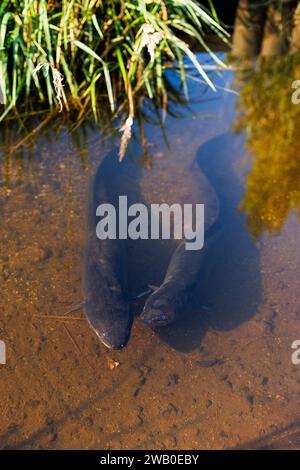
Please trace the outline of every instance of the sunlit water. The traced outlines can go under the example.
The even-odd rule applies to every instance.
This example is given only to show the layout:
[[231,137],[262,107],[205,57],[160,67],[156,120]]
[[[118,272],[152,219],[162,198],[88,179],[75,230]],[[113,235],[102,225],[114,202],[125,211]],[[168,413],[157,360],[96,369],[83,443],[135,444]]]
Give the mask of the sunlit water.
[[[1,365],[0,389],[1,397],[0,444],[1,448],[180,449],[253,447],[297,447],[299,427],[300,367],[291,362],[292,343],[300,338],[299,281],[300,266],[299,241],[300,231],[296,216],[299,169],[295,154],[279,159],[275,149],[286,153],[285,136],[276,128],[273,133],[257,120],[255,147],[252,134],[232,133],[237,118],[236,107],[242,100],[234,91],[239,89],[231,71],[214,78],[219,90],[215,94],[198,81],[190,80],[191,107],[173,104],[177,117],[167,116],[164,127],[167,144],[159,127],[145,122],[145,134],[148,141],[148,155],[137,155],[139,170],[138,186],[140,197],[149,202],[190,202],[199,189],[197,181],[206,185],[205,195],[211,190],[218,199],[223,231],[213,251],[210,273],[202,280],[179,323],[156,332],[141,323],[138,318],[144,301],[131,302],[136,315],[128,347],[121,351],[110,351],[101,344],[89,326],[81,310],[65,313],[73,306],[82,303],[82,265],[91,177],[103,159],[115,144],[105,141],[99,129],[82,128],[70,135],[65,127],[56,133],[53,125],[30,140],[30,147],[9,157],[8,150],[21,138],[9,123],[3,124],[0,201],[1,215],[1,252],[0,339],[6,342],[7,364]],[[147,285],[160,283],[174,247],[171,242],[130,244],[128,260],[128,290],[131,295],[139,294]],[[267,109],[275,123],[278,109]],[[264,150],[277,138],[272,154]],[[195,164],[200,175],[200,179],[195,179]],[[292,169],[286,171],[288,161]]]

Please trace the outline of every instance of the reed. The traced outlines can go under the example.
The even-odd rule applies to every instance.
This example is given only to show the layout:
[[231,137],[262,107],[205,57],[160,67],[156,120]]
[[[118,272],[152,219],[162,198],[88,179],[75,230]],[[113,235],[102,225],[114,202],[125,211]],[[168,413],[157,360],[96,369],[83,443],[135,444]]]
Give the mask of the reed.
[[120,110],[124,112],[123,145],[131,134],[131,126],[134,120],[136,97],[140,93],[152,99],[159,99],[165,108],[167,100],[167,93],[165,85],[165,70],[175,64],[180,70],[182,86],[186,94],[186,59],[189,59],[202,77],[210,87],[214,88],[212,81],[189,46],[189,37],[212,55],[219,66],[224,65],[209,48],[205,38],[209,31],[217,35],[226,42],[229,34],[221,27],[211,1],[211,11],[207,11],[201,4],[194,0],[81,0],[64,0],[60,2],[41,0],[3,0],[0,9],[0,74],[4,108],[0,116],[1,122],[9,113],[31,112],[39,107],[52,110],[56,107],[77,110],[79,120],[86,112],[92,112],[97,121],[101,114],[100,98],[107,101],[113,117],[119,116]]

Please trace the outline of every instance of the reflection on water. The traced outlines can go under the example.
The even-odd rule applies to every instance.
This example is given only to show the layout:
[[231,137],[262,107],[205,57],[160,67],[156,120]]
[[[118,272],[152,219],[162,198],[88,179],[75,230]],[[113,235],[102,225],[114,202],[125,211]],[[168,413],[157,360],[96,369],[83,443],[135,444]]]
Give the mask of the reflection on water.
[[[120,351],[111,351],[102,346],[80,310],[69,311],[71,307],[82,302],[82,265],[92,176],[116,143],[89,122],[70,133],[69,123],[52,122],[10,154],[9,150],[21,140],[24,130],[19,123],[2,125],[2,134],[0,198],[1,220],[1,255],[0,337],[7,345],[7,366],[1,366],[0,392],[3,399],[1,405],[0,446],[6,448],[107,448],[178,449],[256,447],[272,446],[286,430],[298,433],[298,368],[291,363],[291,344],[297,337],[299,318],[299,227],[290,210],[297,208],[297,110],[289,100],[289,89],[279,67],[271,72],[263,65],[260,70],[250,74],[244,85],[239,78],[240,98],[228,90],[237,86],[230,71],[215,78],[220,90],[216,95],[190,77],[190,107],[174,103],[162,129],[153,123],[146,102],[143,113],[148,115],[132,149],[136,171],[124,179],[120,173],[106,174],[105,185],[114,197],[121,191],[146,203],[194,202],[202,198],[211,210],[213,198],[218,201],[218,213],[223,229],[207,257],[191,299],[177,323],[154,331],[138,321],[145,299],[130,300],[130,309],[136,315],[128,347]],[[132,299],[150,284],[160,284],[174,249],[173,241],[155,240],[127,244],[127,295]],[[245,135],[231,132],[237,126],[246,129]],[[297,445],[295,439],[285,439],[283,446]],[[258,243],[254,238],[264,233]],[[279,233],[276,237],[266,231]]]
[[274,61],[271,65],[264,62],[246,78],[246,84],[241,86],[241,96],[238,106],[240,115],[236,123],[236,130],[246,129],[247,135],[247,148],[253,156],[253,163],[246,180],[246,191],[241,203],[241,209],[246,212],[248,229],[255,236],[259,236],[265,231],[278,233],[292,210],[299,212],[300,206],[300,156],[297,144],[300,136],[299,117],[299,106],[292,103],[293,83],[300,75],[300,65],[297,58],[287,58]]

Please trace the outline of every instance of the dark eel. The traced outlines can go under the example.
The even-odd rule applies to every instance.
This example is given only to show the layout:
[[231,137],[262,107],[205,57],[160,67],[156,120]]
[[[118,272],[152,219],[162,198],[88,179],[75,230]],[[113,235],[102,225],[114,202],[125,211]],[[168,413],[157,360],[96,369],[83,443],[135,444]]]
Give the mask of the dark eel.
[[110,203],[117,207],[119,195],[125,194],[128,189],[128,179],[135,188],[137,173],[137,166],[127,157],[122,163],[118,163],[117,150],[108,154],[98,168],[92,186],[85,250],[83,285],[85,296],[85,313],[90,325],[104,345],[112,349],[121,349],[127,345],[130,335],[133,318],[126,292],[126,278],[125,274],[126,256],[126,240],[112,239],[101,240],[96,237],[96,226],[100,219],[96,217],[96,210],[99,204]]
[[[209,182],[208,177],[206,180],[215,197],[218,202],[218,208],[212,220],[210,219],[209,214],[212,209],[212,202],[213,196],[209,193],[208,188],[200,177],[200,175],[204,175],[200,164],[202,147],[200,147],[195,161],[194,174],[199,172],[200,198],[199,203],[204,203],[205,209],[205,230],[204,247],[200,250],[186,250],[185,244],[187,240],[183,240],[176,249],[172,256],[168,266],[166,274],[160,287],[149,296],[145,304],[140,319],[152,328],[159,328],[170,324],[178,320],[183,315],[189,300],[196,286],[200,281],[204,282],[208,270],[207,266],[209,265],[208,259],[214,252],[213,248],[222,231],[224,214],[224,207],[220,208],[220,199]],[[220,215],[222,212],[222,220]]]
[[140,318],[145,323],[153,328],[157,328],[168,325],[179,319],[183,312],[194,289],[199,280],[199,275],[204,274],[204,267],[211,250],[211,247],[215,242],[219,236],[221,229],[221,225],[217,222],[205,233],[205,242],[204,246],[201,250],[189,251],[185,249],[185,240],[178,246],[174,253],[168,266],[167,271],[161,286],[150,295],[146,302]]

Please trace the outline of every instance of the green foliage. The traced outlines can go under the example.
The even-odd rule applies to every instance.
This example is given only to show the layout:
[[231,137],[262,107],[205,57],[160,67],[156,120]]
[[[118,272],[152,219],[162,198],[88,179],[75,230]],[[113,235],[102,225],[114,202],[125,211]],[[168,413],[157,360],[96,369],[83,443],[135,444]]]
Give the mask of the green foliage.
[[[97,120],[100,113],[99,98],[106,98],[113,115],[117,116],[122,108],[127,116],[134,117],[135,109],[135,96],[141,93],[166,103],[165,70],[177,61],[181,71],[182,82],[185,86],[185,56],[189,58],[209,85],[214,86],[185,40],[190,37],[208,51],[204,38],[207,31],[212,31],[226,41],[228,35],[219,24],[214,8],[211,15],[195,0],[84,0],[80,1],[72,0],[53,1],[39,0],[3,0],[0,9],[0,71],[5,105],[0,120],[4,119],[12,110],[17,113],[22,107],[29,111],[37,108],[37,96],[41,107],[55,109],[58,104],[56,99],[59,93],[68,109],[78,109],[78,120],[91,110]],[[64,76],[64,94],[55,87],[59,82],[59,72]],[[45,63],[48,73],[41,67],[40,63]],[[38,73],[33,73],[38,65]]]

